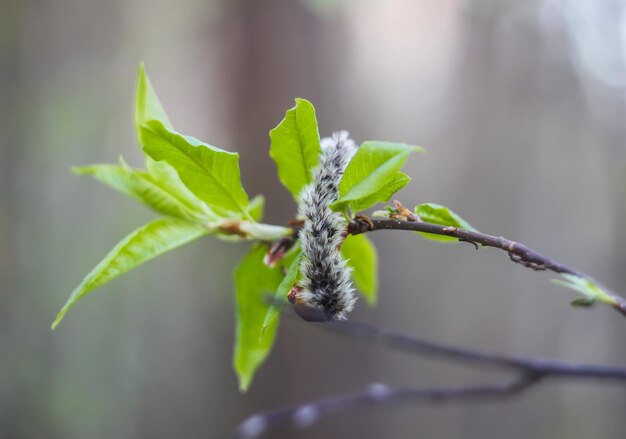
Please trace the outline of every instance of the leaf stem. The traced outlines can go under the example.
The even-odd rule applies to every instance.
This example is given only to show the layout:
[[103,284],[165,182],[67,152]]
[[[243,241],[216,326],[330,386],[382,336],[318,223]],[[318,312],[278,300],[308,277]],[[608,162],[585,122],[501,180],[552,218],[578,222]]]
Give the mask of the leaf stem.
[[293,233],[292,228],[262,223],[258,223],[254,221],[228,219],[215,222],[207,223],[203,225],[208,231],[229,235],[237,236],[242,239],[246,240],[275,241]]

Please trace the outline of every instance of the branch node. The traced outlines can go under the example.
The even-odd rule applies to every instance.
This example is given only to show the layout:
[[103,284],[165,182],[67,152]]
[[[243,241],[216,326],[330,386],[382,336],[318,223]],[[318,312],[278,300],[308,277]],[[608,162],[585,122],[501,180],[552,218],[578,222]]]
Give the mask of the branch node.
[[521,265],[527,268],[529,268],[535,271],[544,271],[547,269],[545,264],[536,262],[530,261],[519,255],[509,251],[508,253],[509,257],[512,261]]
[[275,242],[269,247],[268,251],[264,257],[264,263],[271,268],[274,267],[295,244],[298,235],[295,233],[291,235],[284,237]]
[[349,234],[355,235],[374,230],[374,225],[371,219],[364,215],[357,215],[354,219],[349,222],[347,230]]
[[468,239],[460,238],[458,238],[458,239],[459,242],[463,242],[468,243],[474,246],[477,251],[479,249],[479,245],[475,242]]
[[234,235],[238,236],[242,238],[247,238],[250,236],[241,229],[239,220],[225,220],[220,224],[219,229],[224,234]]
[[389,216],[394,219],[398,219],[411,222],[422,222],[421,217],[407,208],[398,200],[393,200],[392,203],[397,213]]

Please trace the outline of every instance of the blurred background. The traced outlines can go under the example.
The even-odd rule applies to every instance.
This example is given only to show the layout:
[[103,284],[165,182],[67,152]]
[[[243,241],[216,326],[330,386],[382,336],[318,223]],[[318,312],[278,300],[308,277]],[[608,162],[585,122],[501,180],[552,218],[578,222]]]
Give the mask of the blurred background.
[[[78,281],[127,233],[156,215],[88,178],[71,175],[70,166],[115,161],[120,154],[137,166],[143,162],[131,123],[136,69],[142,59],[177,130],[241,154],[242,179],[250,195],[266,194],[268,222],[285,224],[295,209],[268,156],[269,133],[299,95],[315,103],[322,134],[345,128],[358,140],[379,139],[424,145],[428,153],[411,157],[405,170],[414,180],[399,196],[408,206],[432,201],[450,206],[480,230],[516,240],[589,273],[618,291],[626,286],[626,2],[613,0],[491,1],[328,0],[220,1],[113,0],[109,2],[1,0],[0,25],[0,438],[68,438],[229,437],[237,424],[253,412],[363,388],[373,382],[419,386],[476,384],[506,376],[399,353],[330,334],[295,319],[283,319],[273,354],[259,372],[248,394],[240,394],[231,368],[234,316],[231,271],[247,247],[206,238],[151,262],[95,292],[75,308],[54,333],[49,324]],[[570,308],[571,293],[549,283],[550,275],[521,268],[495,249],[477,252],[469,245],[443,245],[399,232],[376,232],[380,261],[380,299],[377,308],[367,308],[361,300],[352,318],[448,343],[519,355],[626,365],[625,320],[607,306],[586,310]],[[267,438],[486,438],[623,438],[626,389],[616,384],[552,381],[514,400],[487,403],[369,409],[330,418],[308,430],[278,429]]]

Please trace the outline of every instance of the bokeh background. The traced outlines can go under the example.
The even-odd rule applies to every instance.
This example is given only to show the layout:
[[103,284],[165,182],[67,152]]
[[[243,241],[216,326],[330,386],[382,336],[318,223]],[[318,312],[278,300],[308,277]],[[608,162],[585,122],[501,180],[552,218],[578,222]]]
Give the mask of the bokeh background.
[[[55,333],[49,325],[74,286],[121,237],[155,215],[135,202],[68,170],[74,165],[116,161],[121,153],[132,165],[143,163],[131,121],[137,63],[144,60],[153,82],[178,131],[240,153],[243,179],[249,193],[267,195],[267,222],[284,223],[294,215],[294,205],[278,181],[268,153],[268,130],[278,123],[296,96],[306,97],[316,104],[322,135],[345,127],[357,140],[380,139],[424,145],[428,153],[410,158],[406,171],[414,180],[399,196],[408,205],[431,201],[449,205],[482,231],[515,239],[591,274],[617,290],[626,287],[626,3],[617,0],[439,1],[382,0],[168,1],[1,0],[0,25],[0,438],[226,438],[243,418],[259,410],[360,389],[373,382],[431,387],[505,379],[502,375],[408,355],[329,334],[296,319],[284,319],[273,354],[260,371],[248,394],[240,395],[231,367],[234,315],[230,272],[247,248],[206,238],[151,262],[95,292],[74,309]],[[584,311],[568,306],[572,294],[549,283],[550,275],[518,267],[496,250],[474,251],[470,245],[441,245],[399,232],[377,232],[372,237],[380,248],[380,305],[369,310],[361,301],[352,318],[446,342],[506,353],[611,364],[626,364],[625,320],[606,306]],[[267,436],[275,438],[488,438],[622,438],[626,421],[626,388],[612,383],[550,382],[514,400],[488,403],[368,409],[328,419],[309,430],[278,429]]]

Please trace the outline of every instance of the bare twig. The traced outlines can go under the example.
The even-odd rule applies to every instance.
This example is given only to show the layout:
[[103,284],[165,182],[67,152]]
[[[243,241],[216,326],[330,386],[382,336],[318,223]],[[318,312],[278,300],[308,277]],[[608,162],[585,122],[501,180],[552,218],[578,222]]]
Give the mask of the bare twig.
[[423,232],[452,237],[462,241],[500,249],[507,252],[511,260],[535,271],[548,270],[558,273],[569,274],[589,280],[600,286],[610,299],[610,305],[619,312],[626,317],[626,299],[602,285],[591,277],[566,265],[545,256],[529,248],[523,244],[500,237],[454,227],[424,222],[399,220],[395,219],[368,219],[368,222],[358,219],[350,222],[348,228],[350,234],[358,234],[380,230],[406,230],[418,232]]
[[539,358],[526,358],[489,353],[474,349],[454,347],[413,336],[379,328],[368,324],[350,321],[342,321],[325,324],[320,327],[336,333],[350,336],[389,346],[394,348],[413,353],[434,356],[458,362],[473,363],[477,365],[509,369],[536,374],[558,376],[570,376],[578,378],[587,378],[617,380],[623,380],[626,384],[626,367],[616,367],[563,362]]
[[521,358],[487,353],[480,351],[449,346],[391,331],[386,331],[370,325],[351,322],[336,322],[321,326],[334,332],[388,345],[409,352],[431,355],[450,360],[498,368],[511,369],[517,371],[517,377],[512,381],[502,384],[487,384],[479,386],[452,388],[421,389],[417,388],[398,388],[394,389],[382,384],[372,384],[365,392],[335,396],[299,405],[290,406],[254,415],[243,422],[238,429],[239,436],[246,438],[258,437],[273,426],[290,423],[301,428],[307,427],[318,421],[324,416],[357,409],[368,406],[390,405],[401,403],[439,403],[472,400],[491,400],[514,396],[550,378],[591,379],[622,381],[626,386],[626,367],[613,367],[564,362],[535,358]]
[[299,428],[305,428],[311,426],[324,416],[348,411],[369,406],[390,405],[402,403],[442,403],[458,401],[495,399],[513,396],[527,389],[536,383],[541,378],[528,376],[524,376],[509,383],[498,385],[488,385],[459,388],[439,388],[435,389],[403,388],[394,389],[382,384],[372,384],[363,392],[336,396],[318,400],[302,405],[296,405],[258,414],[250,417],[241,424],[237,431],[241,438],[255,438],[261,435],[273,426],[290,423]]

